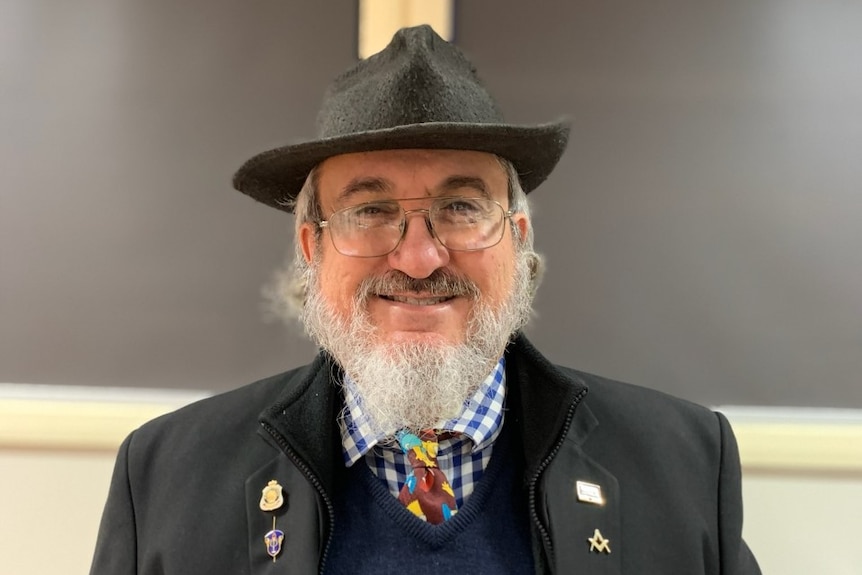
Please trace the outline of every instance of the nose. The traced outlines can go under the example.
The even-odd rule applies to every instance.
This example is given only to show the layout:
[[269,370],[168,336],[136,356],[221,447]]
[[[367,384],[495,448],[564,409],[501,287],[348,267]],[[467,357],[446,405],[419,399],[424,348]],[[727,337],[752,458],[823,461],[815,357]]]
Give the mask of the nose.
[[417,279],[425,279],[435,271],[447,265],[449,261],[449,251],[433,236],[427,210],[410,210],[405,213],[405,229],[398,247],[388,255],[389,266]]

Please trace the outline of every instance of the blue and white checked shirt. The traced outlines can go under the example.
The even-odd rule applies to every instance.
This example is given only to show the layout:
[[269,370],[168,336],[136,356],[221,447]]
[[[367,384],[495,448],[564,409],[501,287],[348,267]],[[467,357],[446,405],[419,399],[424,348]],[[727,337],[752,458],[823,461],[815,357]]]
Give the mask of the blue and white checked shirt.
[[[465,402],[459,416],[443,424],[437,429],[461,433],[458,437],[440,441],[437,462],[453,489],[457,505],[461,507],[480,479],[490,459],[494,442],[501,431],[504,417],[503,408],[506,390],[505,379],[505,360],[501,358],[492,373],[486,378],[472,397]],[[373,433],[368,414],[363,411],[358,390],[354,382],[345,376],[344,389],[346,406],[342,416],[339,420],[345,463],[348,468],[364,457],[372,472],[386,482],[391,493],[397,497],[406,479],[409,462],[393,438]]]

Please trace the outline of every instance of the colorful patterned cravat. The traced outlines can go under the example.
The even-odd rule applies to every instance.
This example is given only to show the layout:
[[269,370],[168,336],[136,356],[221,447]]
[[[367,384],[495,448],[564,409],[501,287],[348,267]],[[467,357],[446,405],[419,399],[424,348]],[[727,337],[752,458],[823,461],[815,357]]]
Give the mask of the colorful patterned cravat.
[[407,455],[412,471],[407,477],[406,481],[399,494],[399,501],[414,514],[432,524],[439,524],[451,518],[457,512],[454,494],[444,474],[437,466],[438,437],[432,429],[421,432],[421,438],[411,433],[404,431],[399,432],[396,437],[403,451]]

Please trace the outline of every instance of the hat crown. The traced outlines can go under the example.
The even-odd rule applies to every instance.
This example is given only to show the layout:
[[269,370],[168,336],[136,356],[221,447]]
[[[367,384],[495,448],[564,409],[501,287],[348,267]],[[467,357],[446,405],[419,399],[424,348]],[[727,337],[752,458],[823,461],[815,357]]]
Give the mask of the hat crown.
[[429,25],[401,29],[382,51],[358,63],[333,81],[325,96],[318,118],[318,135],[322,138],[338,137],[350,134],[433,122],[483,124],[498,124],[503,122],[502,114],[493,99],[481,83],[474,67],[456,46],[445,41]]
[[326,93],[318,117],[318,139],[283,146],[260,153],[246,161],[234,175],[233,183],[236,189],[270,206],[286,211],[293,211],[294,202],[310,172],[328,158],[339,155],[379,150],[420,149],[471,150],[493,154],[510,162],[517,172],[523,190],[528,193],[545,180],[559,160],[566,146],[569,133],[569,120],[531,126],[507,124],[494,100],[482,84],[472,64],[458,48],[444,40],[428,26],[401,29],[382,51],[358,63],[333,81]]

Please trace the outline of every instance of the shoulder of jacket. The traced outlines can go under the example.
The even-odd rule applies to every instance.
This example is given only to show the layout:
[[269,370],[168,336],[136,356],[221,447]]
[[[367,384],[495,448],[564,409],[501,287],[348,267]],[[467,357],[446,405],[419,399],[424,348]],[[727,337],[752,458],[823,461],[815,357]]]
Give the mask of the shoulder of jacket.
[[229,391],[218,393],[199,400],[149,421],[133,432],[133,441],[138,444],[146,442],[162,442],[170,440],[171,436],[186,437],[193,429],[195,434],[217,437],[235,433],[250,426],[256,429],[261,412],[293,388],[301,384],[314,364],[309,364],[250,383]]

